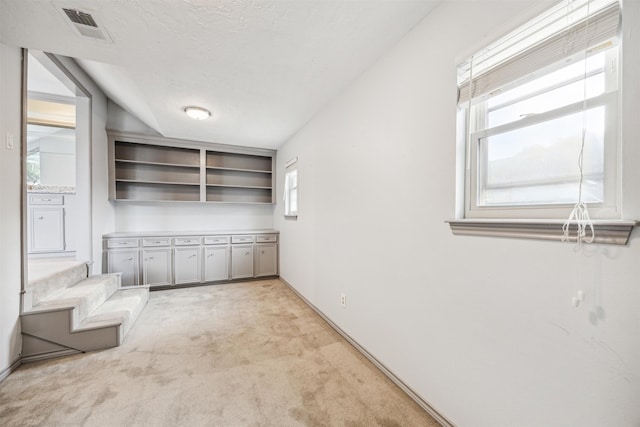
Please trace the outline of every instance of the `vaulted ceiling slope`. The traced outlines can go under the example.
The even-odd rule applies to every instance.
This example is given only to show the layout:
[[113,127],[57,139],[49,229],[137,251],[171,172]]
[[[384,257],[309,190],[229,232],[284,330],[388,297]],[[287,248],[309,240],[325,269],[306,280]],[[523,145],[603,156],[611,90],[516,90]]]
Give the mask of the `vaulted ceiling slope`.
[[[164,136],[248,146],[276,148],[305,124],[308,120],[423,18],[439,1],[433,0],[107,0],[100,1],[81,0],[0,0],[0,41],[5,44],[41,50],[75,58],[112,100]],[[106,37],[106,41],[80,35],[63,12],[63,8],[80,10],[91,14]],[[183,107],[197,104],[213,112],[211,119],[195,122],[184,115]]]

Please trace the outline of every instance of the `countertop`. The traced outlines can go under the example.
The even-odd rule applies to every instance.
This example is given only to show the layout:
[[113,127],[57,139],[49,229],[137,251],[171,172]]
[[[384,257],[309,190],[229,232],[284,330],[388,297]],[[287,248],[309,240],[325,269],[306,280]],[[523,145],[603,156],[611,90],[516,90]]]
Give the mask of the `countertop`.
[[103,238],[124,238],[153,237],[165,237],[188,236],[205,236],[228,235],[242,235],[265,234],[279,234],[279,231],[272,229],[249,229],[247,230],[217,230],[183,231],[152,231],[130,232],[115,232],[103,234]]
[[35,193],[58,194],[76,194],[76,188],[72,186],[64,186],[42,185],[27,185],[27,193]]

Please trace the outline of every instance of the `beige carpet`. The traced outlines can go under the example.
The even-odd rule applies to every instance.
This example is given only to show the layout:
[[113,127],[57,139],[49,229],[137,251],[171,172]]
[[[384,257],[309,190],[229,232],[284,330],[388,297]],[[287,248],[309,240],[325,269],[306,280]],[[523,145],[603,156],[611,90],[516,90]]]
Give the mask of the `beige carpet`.
[[153,292],[148,305],[120,348],[23,365],[0,385],[0,423],[4,426],[381,426],[438,426],[435,421],[327,325],[279,280],[262,281],[208,286]]

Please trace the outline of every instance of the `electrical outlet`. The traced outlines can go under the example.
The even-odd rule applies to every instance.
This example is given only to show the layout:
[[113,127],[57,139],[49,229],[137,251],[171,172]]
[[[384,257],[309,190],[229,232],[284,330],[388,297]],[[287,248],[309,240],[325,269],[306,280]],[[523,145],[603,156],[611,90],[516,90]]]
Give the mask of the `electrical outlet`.
[[342,293],[341,296],[340,303],[343,308],[346,308],[346,297],[344,293]]

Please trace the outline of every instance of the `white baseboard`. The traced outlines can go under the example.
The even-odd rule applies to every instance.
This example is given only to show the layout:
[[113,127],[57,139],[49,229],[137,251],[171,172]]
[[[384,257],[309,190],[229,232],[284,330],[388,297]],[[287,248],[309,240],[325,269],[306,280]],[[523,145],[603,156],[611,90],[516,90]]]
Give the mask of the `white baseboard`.
[[456,427],[453,423],[447,419],[437,411],[427,402],[401,380],[391,371],[356,341],[334,323],[321,311],[301,294],[290,284],[284,278],[280,277],[280,280],[290,289],[307,305],[313,310],[331,327],[372,363],[395,384],[401,389],[413,400],[439,423],[442,427]]
[[58,350],[44,353],[26,356],[23,356],[21,360],[22,362],[26,363],[44,360],[52,359],[66,356],[84,353],[78,350],[72,349],[61,349],[63,350]]
[[1,382],[5,379],[22,364],[22,360],[19,356],[16,360],[11,363],[9,367],[0,372],[0,382]]

